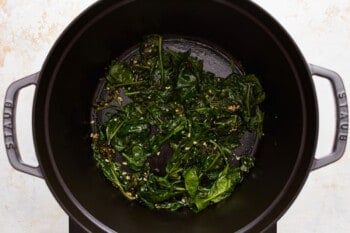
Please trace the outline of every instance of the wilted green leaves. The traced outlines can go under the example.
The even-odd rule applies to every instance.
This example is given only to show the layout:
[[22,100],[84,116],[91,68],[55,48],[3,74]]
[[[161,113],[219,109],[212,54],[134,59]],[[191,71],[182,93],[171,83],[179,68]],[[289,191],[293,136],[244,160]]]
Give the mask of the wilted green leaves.
[[[229,196],[237,185],[242,181],[244,176],[254,165],[254,158],[245,154],[235,166],[228,162],[233,150],[239,145],[239,140],[245,131],[257,132],[261,136],[264,115],[259,106],[266,96],[259,81],[254,75],[243,75],[233,68],[233,73],[225,78],[216,77],[212,74],[203,70],[203,61],[191,56],[190,52],[176,52],[163,47],[161,35],[150,35],[140,45],[139,54],[130,59],[129,63],[112,62],[105,77],[107,97],[98,101],[97,110],[108,109],[108,120],[99,126],[98,135],[93,137],[94,157],[107,178],[129,199],[137,199],[149,208],[176,210],[182,207],[187,207],[197,212],[212,204],[220,202]],[[129,97],[132,101],[124,102]]]

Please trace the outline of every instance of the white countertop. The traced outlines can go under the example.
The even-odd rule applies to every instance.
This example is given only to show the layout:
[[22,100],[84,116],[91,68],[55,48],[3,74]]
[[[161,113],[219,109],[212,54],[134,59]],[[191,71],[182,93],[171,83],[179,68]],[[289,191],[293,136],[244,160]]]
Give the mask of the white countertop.
[[[6,89],[11,82],[33,73],[39,71],[50,48],[59,35],[68,23],[95,0],[62,0],[58,1],[44,0],[27,1],[23,0],[0,0],[0,112],[3,108],[3,100]],[[274,16],[292,36],[309,62],[335,70],[343,77],[347,90],[350,90],[350,0],[254,0]],[[344,233],[350,233],[350,162],[349,146],[344,157],[337,163],[311,173],[308,180],[297,199],[288,211],[278,223],[278,233],[327,233],[331,232]],[[0,142],[0,233],[29,232],[47,232],[54,233],[68,232],[68,217],[56,202],[46,185],[44,180],[20,173],[10,167],[4,149],[4,144]],[[320,136],[317,155],[325,155],[330,151],[334,132],[334,106],[329,84],[315,77],[320,106]],[[35,164],[36,160],[32,143],[31,126],[31,107],[34,87],[21,91],[17,116],[18,128],[26,130],[19,131],[20,148],[27,162]],[[2,138],[2,127],[0,134]]]

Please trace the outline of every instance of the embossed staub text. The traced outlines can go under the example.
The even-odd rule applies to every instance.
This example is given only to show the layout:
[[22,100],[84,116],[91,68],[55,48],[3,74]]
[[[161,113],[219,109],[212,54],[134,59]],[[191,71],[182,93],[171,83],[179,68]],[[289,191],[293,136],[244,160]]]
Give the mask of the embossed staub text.
[[4,106],[3,119],[3,124],[4,134],[6,149],[10,150],[11,149],[15,149],[14,137],[13,132],[13,105],[11,102],[7,101],[6,101]]
[[338,117],[339,117],[339,126],[337,138],[342,141],[346,141],[347,140],[348,122],[348,106],[346,100],[346,95],[345,91],[344,91],[337,93],[338,103],[338,108],[340,109]]

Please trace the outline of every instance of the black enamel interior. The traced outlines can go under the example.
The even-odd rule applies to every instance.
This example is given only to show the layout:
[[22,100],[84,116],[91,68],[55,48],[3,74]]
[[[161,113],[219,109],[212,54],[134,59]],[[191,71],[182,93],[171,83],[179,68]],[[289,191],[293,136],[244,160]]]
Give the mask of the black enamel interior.
[[[96,232],[102,229],[128,233],[141,232],[231,232],[247,230],[258,232],[273,224],[288,207],[302,186],[307,176],[314,153],[317,130],[317,111],[313,86],[305,61],[290,38],[278,24],[259,8],[247,1],[161,1],[153,0],[147,1],[137,0],[135,1],[105,1],[97,3],[73,23],[63,34],[52,50],[43,68],[35,99],[34,130],[39,161],[49,186],[59,202],[70,215],[87,229]],[[137,204],[127,202],[104,178],[95,166],[90,147],[90,115],[91,105],[98,82],[110,60],[118,56],[141,40],[142,36],[153,33],[184,36],[199,38],[214,43],[242,62],[248,73],[254,73],[260,78],[267,95],[263,108],[266,114],[264,128],[265,135],[260,142],[256,153],[257,161],[256,166],[244,182],[229,199],[196,215],[187,212],[173,213],[152,211]]]

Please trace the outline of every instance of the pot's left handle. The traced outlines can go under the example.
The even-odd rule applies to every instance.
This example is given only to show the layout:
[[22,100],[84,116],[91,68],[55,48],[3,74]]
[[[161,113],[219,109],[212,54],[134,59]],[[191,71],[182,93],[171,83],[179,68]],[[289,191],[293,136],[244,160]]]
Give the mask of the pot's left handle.
[[6,149],[7,154],[9,161],[13,168],[25,173],[35,176],[39,177],[43,177],[41,170],[39,166],[35,167],[29,165],[24,163],[21,157],[20,152],[17,146],[16,128],[16,124],[15,120],[17,99],[19,91],[23,88],[30,85],[36,85],[39,77],[39,73],[35,73],[17,81],[13,82],[8,88],[6,93],[4,106],[3,117],[3,128],[4,138]]

